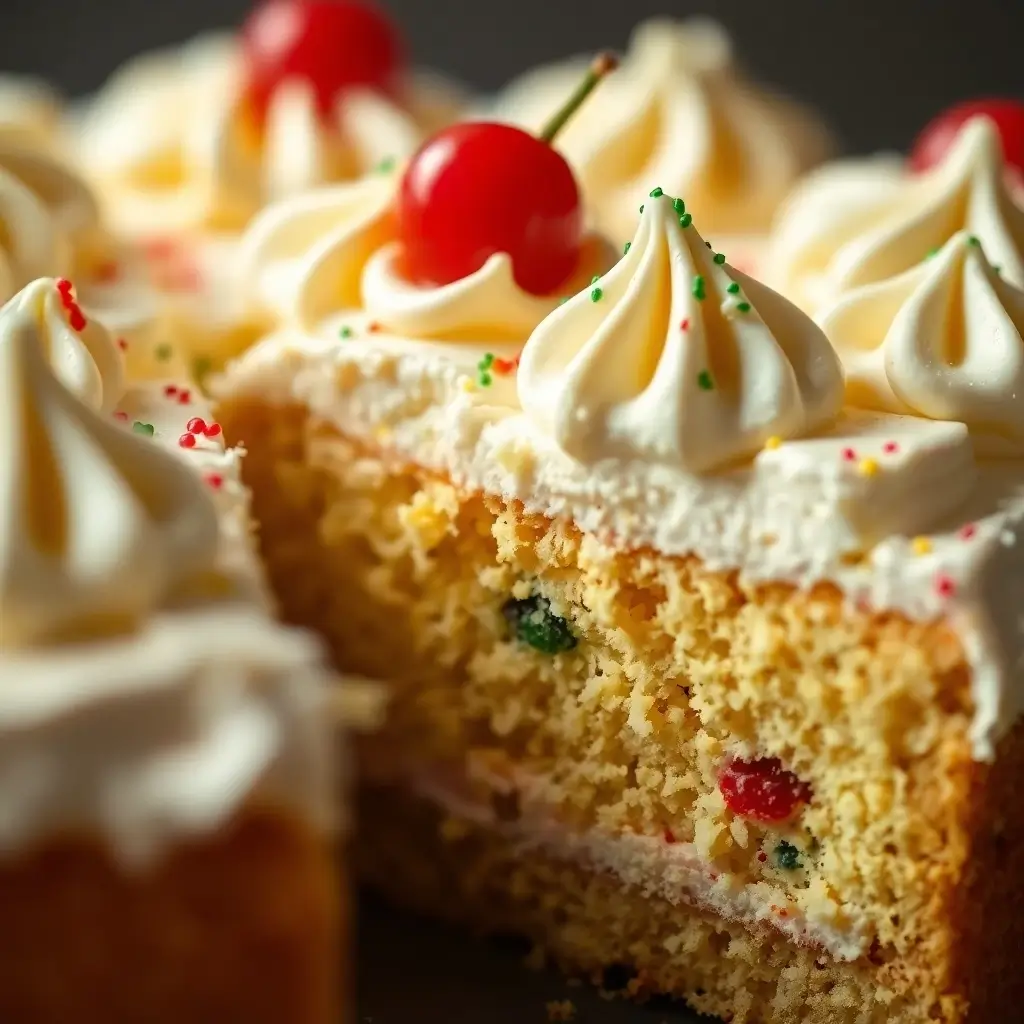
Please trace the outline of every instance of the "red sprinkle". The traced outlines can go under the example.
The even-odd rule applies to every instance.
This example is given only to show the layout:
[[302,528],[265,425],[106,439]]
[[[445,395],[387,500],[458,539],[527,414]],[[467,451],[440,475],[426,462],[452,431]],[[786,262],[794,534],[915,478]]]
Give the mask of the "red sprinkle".
[[196,439],[194,435],[190,433],[187,433],[180,436],[178,442],[180,447],[187,448],[193,448],[196,444]]
[[959,535],[962,540],[971,540],[976,534],[977,530],[976,525],[972,523],[967,523],[959,530]]
[[808,785],[783,767],[778,758],[761,758],[753,761],[733,760],[726,764],[719,777],[719,788],[729,809],[740,816],[764,823],[777,823],[789,819],[800,805],[811,800],[811,790]]
[[118,346],[121,351],[126,351],[128,348],[128,341],[123,338],[119,338],[117,342]]
[[61,296],[66,298],[71,296],[73,289],[73,284],[69,279],[61,278],[56,280],[56,289]]
[[506,375],[511,373],[516,369],[517,363],[517,359],[510,360],[502,358],[495,358],[492,366],[495,372],[501,375]]
[[855,450],[851,448],[844,448],[841,453],[841,456],[844,461],[854,461],[857,457]]
[[84,330],[87,325],[87,321],[80,307],[75,303],[69,310],[69,322],[73,330],[80,332]]
[[381,325],[375,321],[371,321],[367,326],[367,331],[370,333],[375,333],[381,331]]
[[164,387],[164,395],[167,397],[173,397],[177,395],[178,389],[176,385],[170,384]]
[[664,841],[668,844],[674,844],[676,841],[675,837],[672,831],[666,828],[663,833]]
[[220,489],[223,484],[223,478],[221,474],[217,473],[208,473],[205,478],[207,484],[214,489]]
[[203,419],[199,417],[194,417],[187,422],[186,429],[190,434],[206,434],[207,426]]
[[765,863],[767,860],[767,854],[763,851],[759,851],[757,855],[758,862]]
[[938,595],[942,597],[950,597],[956,592],[956,583],[948,574],[940,573],[936,576],[935,583],[935,589]]
[[219,436],[222,432],[222,428],[220,424],[216,422],[212,422],[206,426],[205,433],[206,436],[211,438]]
[[683,319],[680,325],[680,329],[685,332],[689,330],[690,322],[688,318]]
[[182,389],[178,395],[179,404],[186,405],[190,403],[191,399],[190,391],[187,389]]
[[884,454],[895,454],[899,449],[898,444],[893,441],[888,441],[881,447]]
[[116,420],[123,421],[127,421],[128,417],[127,413],[123,411],[118,411],[113,414]]

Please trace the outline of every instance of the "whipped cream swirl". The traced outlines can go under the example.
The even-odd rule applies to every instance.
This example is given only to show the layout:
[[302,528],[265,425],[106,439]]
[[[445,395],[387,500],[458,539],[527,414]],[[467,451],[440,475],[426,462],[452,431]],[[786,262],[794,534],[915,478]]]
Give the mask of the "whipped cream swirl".
[[[199,477],[185,463],[121,426],[100,411],[109,399],[95,383],[105,377],[102,349],[93,347],[100,359],[90,372],[85,367],[85,346],[77,350],[40,315],[38,287],[0,309],[0,649],[24,647],[131,627],[175,593],[176,587],[211,566],[216,553],[218,527],[216,511]],[[55,375],[53,365],[79,391],[77,396]]]
[[586,463],[608,458],[639,459],[673,465],[697,474],[754,454],[773,436],[779,439],[805,434],[835,417],[842,405],[843,377],[837,357],[820,329],[786,299],[726,264],[694,229],[681,201],[662,195],[647,200],[636,236],[621,261],[599,281],[548,317],[532,334],[519,360],[518,389],[522,407],[569,454]]
[[847,402],[854,406],[967,424],[977,450],[992,455],[1024,456],[1024,291],[1004,279],[987,258],[980,239],[960,231],[934,256],[904,274],[854,291],[827,311],[820,323],[843,359],[847,375]]
[[463,101],[457,92],[428,77],[411,76],[400,102],[375,92],[354,89],[340,97],[332,118],[325,120],[317,111],[313,91],[302,81],[286,82],[273,96],[264,125],[257,124],[246,96],[244,67],[237,42],[229,37],[204,37],[176,50],[145,55],[126,65],[90,104],[80,125],[79,141],[82,163],[96,179],[117,228],[135,236],[201,229],[239,230],[265,202],[322,184],[362,177],[384,163],[408,157],[437,124],[455,119]]
[[[599,95],[573,118],[559,137],[558,146],[578,169],[584,192],[595,211],[596,225],[613,239],[625,239],[633,234],[637,207],[655,183],[684,198],[708,232],[743,234],[767,229],[776,208],[802,172],[822,158],[829,148],[825,131],[803,109],[750,83],[736,66],[729,37],[718,24],[702,19],[679,22],[657,19],[638,26],[620,68],[599,87]],[[577,60],[532,72],[510,86],[498,102],[494,115],[537,131],[573,87],[588,62]]]
[[[240,265],[253,307],[272,322],[286,322],[311,332],[329,315],[344,310],[362,310],[375,325],[399,336],[453,342],[487,342],[522,341],[561,300],[561,295],[537,296],[522,290],[514,279],[511,257],[503,253],[493,254],[477,272],[442,287],[412,284],[403,273],[400,243],[396,240],[393,207],[397,178],[394,174],[340,185],[272,205],[254,220],[241,245]],[[584,239],[578,271],[564,287],[565,295],[576,291],[613,261],[612,251],[604,240],[593,234]]]
[[1004,279],[1024,288],[1024,210],[1010,189],[998,131],[986,117],[971,119],[962,129],[943,162],[928,172],[912,176],[892,159],[846,162],[812,176],[792,197],[781,214],[765,265],[772,271],[771,283],[811,312],[818,312],[849,290],[903,273],[962,230],[981,239],[991,260],[1001,266]]

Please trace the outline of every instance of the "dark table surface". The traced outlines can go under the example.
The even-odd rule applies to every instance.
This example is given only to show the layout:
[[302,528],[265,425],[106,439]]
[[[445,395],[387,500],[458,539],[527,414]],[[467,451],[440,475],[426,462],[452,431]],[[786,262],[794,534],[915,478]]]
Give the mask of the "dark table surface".
[[453,929],[393,910],[372,896],[362,896],[359,923],[358,1009],[357,1024],[548,1024],[547,1004],[569,1000],[575,1005],[574,1024],[695,1024],[702,1019],[677,1004],[659,1000],[640,1006],[618,999],[602,998],[592,986],[568,981],[556,972],[526,967],[528,946],[512,941],[483,942]]

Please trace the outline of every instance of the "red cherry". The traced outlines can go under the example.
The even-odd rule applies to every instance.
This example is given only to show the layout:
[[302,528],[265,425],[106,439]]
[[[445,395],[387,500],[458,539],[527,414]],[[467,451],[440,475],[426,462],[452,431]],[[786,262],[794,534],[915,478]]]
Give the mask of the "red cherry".
[[289,79],[303,79],[313,88],[321,117],[332,114],[337,97],[347,88],[366,87],[392,93],[397,87],[404,64],[404,45],[395,27],[385,15],[372,4],[358,0],[266,0],[252,11],[242,28],[241,35],[251,101],[256,114],[262,120],[277,86]]
[[449,127],[426,142],[413,157],[402,179],[397,205],[398,232],[403,248],[405,274],[416,283],[443,286],[478,271],[495,252],[511,256],[514,278],[522,289],[538,296],[553,293],[573,274],[579,262],[583,220],[578,186],[570,166],[549,143],[600,79],[617,65],[613,56],[598,57],[578,89],[539,138],[513,126],[490,123],[466,123]]
[[992,98],[965,102],[952,107],[931,121],[920,134],[912,148],[909,160],[911,169],[917,172],[925,171],[942,161],[963,125],[974,116],[985,116],[994,123],[999,133],[1006,163],[1024,174],[1024,103],[1010,99]]
[[780,823],[790,818],[800,804],[808,802],[811,797],[810,787],[782,766],[777,758],[763,758],[752,761],[733,760],[726,765],[719,777],[719,788],[728,808],[740,816],[764,823]]

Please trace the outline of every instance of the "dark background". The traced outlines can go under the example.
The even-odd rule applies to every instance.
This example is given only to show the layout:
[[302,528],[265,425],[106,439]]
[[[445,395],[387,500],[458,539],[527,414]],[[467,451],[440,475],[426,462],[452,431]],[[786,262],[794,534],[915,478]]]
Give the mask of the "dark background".
[[[418,62],[439,67],[481,88],[494,89],[528,65],[569,54],[624,44],[632,23],[650,14],[711,14],[728,26],[747,64],[759,75],[818,105],[831,119],[851,150],[904,147],[929,116],[958,99],[979,94],[1024,95],[1024,0],[675,0],[384,0],[403,23]],[[0,37],[0,69],[45,74],[73,94],[95,88],[116,64],[142,49],[182,40],[205,28],[236,24],[250,7],[246,0],[7,0]]]

